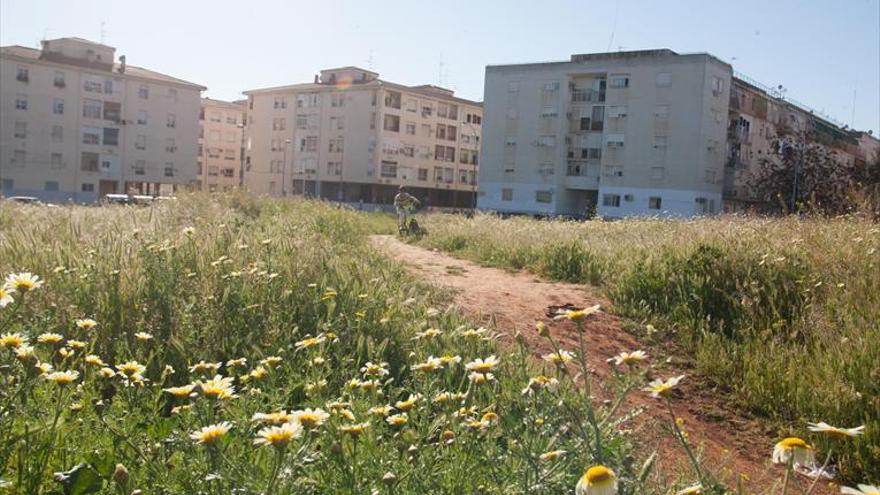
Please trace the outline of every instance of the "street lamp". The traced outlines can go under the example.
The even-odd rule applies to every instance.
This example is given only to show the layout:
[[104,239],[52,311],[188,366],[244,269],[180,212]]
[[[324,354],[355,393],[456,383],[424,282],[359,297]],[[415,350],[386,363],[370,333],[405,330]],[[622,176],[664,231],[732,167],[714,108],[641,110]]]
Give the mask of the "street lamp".
[[292,143],[292,139],[284,139],[283,154],[282,177],[282,196],[285,197],[287,196],[286,181],[286,170],[288,166],[287,154],[287,150],[288,146]]

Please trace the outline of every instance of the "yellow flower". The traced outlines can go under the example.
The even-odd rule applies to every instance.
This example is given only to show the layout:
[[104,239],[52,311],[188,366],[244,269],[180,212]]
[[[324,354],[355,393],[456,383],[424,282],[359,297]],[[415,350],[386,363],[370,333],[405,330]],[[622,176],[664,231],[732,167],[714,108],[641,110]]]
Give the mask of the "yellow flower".
[[854,428],[841,428],[832,426],[824,422],[819,423],[808,423],[808,429],[813,432],[825,433],[835,438],[842,439],[849,437],[856,437],[861,435],[864,433],[865,425]]
[[537,332],[539,336],[546,337],[549,335],[549,329],[545,323],[540,321],[536,323],[536,332]]
[[642,350],[638,350],[633,352],[622,352],[610,359],[609,361],[613,361],[615,365],[619,366],[622,365],[627,365],[631,366],[636,364],[647,359],[648,355]]
[[268,371],[265,367],[261,366],[257,366],[256,368],[251,371],[248,375],[248,379],[259,380],[264,378],[268,375]]
[[75,324],[78,329],[85,330],[89,330],[97,326],[97,322],[93,319],[89,318],[85,318],[83,319],[79,319],[75,320]]
[[13,303],[14,299],[7,288],[3,286],[0,286],[0,308],[5,308],[7,305]]
[[388,375],[389,373],[388,368],[387,370],[388,363],[384,362],[377,363],[367,362],[360,370],[364,376],[377,376],[379,377]]
[[453,443],[455,439],[455,433],[450,430],[446,430],[441,433],[441,434],[439,438],[440,441],[447,445]]
[[26,344],[21,344],[20,346],[14,349],[16,359],[22,362],[28,361],[36,359],[36,355],[34,353],[34,347]]
[[599,311],[601,305],[596,305],[591,307],[578,310],[567,310],[561,313],[554,318],[556,319],[567,319],[576,322],[582,322],[586,317]]
[[860,484],[858,486],[858,490],[848,487],[841,487],[841,494],[852,495],[880,495],[880,490],[877,486]]
[[56,372],[49,373],[44,376],[46,380],[51,381],[57,384],[62,386],[67,385],[75,381],[79,378],[79,372],[75,371],[60,371]]
[[280,425],[295,420],[294,415],[286,412],[285,410],[279,410],[279,411],[268,413],[255,413],[252,418],[252,421],[273,425]]
[[380,406],[372,407],[367,411],[367,414],[380,417],[385,417],[389,415],[393,409],[393,407],[389,405]]
[[477,359],[467,364],[466,367],[467,370],[472,371],[479,373],[486,373],[493,370],[499,363],[499,361],[494,354],[484,359]]
[[195,231],[195,228],[191,226],[187,227],[185,227],[182,231],[184,235],[189,236],[187,237],[194,235]]
[[112,368],[106,367],[104,367],[99,370],[99,375],[104,378],[108,379],[113,377],[117,374],[116,373]]
[[574,354],[568,351],[564,350],[560,350],[557,352],[543,355],[542,358],[546,361],[558,365],[566,364],[574,359]]
[[343,417],[350,422],[355,422],[356,418],[353,412],[349,409],[333,409],[333,414]]
[[481,384],[492,381],[496,380],[492,373],[483,373],[473,372],[468,375],[469,380],[476,384]]
[[5,348],[11,348],[13,349],[18,348],[26,343],[26,339],[19,333],[7,333],[0,336],[0,347]]
[[247,358],[244,357],[236,359],[228,360],[226,364],[227,367],[242,367],[246,366],[247,362]]
[[199,381],[197,384],[202,395],[211,399],[224,400],[228,400],[237,397],[234,395],[235,389],[233,385],[233,378],[229,377],[223,377],[219,375],[215,375],[212,379],[204,381]]
[[279,426],[273,426],[262,429],[257,434],[258,438],[254,439],[254,444],[259,445],[264,445],[280,447],[288,444],[292,439],[300,437],[303,432],[303,428],[301,424],[297,422],[287,422]]
[[51,372],[54,368],[51,364],[44,362],[37,362],[35,366],[36,369],[40,375],[46,375]]
[[274,366],[283,362],[283,358],[279,356],[268,356],[266,357],[260,361],[260,365],[261,364],[268,366]]
[[440,336],[443,332],[441,330],[434,328],[430,328],[424,331],[416,333],[413,340],[423,339],[429,339]]
[[429,356],[425,362],[414,365],[410,368],[414,371],[426,372],[433,371],[442,368],[443,364],[441,360],[433,356]]
[[497,423],[499,419],[499,417],[496,413],[489,411],[491,412],[487,412],[482,416],[481,421],[485,423]]
[[171,409],[171,413],[175,415],[178,415],[185,411],[191,410],[192,408],[192,404],[188,404],[184,405],[176,406]]
[[607,467],[600,465],[596,465],[586,470],[578,482],[575,491],[576,495],[615,495],[617,492],[617,481],[615,473]]
[[136,375],[142,375],[146,371],[146,367],[142,365],[136,361],[129,361],[116,365],[116,369],[123,375],[129,378]]
[[140,341],[148,341],[152,339],[153,339],[153,335],[149,333],[145,332],[138,332],[134,334],[135,338]]
[[38,343],[55,345],[53,344],[60,344],[65,339],[62,335],[55,333],[43,333],[36,338]]
[[456,364],[461,362],[462,360],[461,356],[457,355],[445,354],[447,355],[442,356],[438,358],[443,365]]
[[486,338],[488,335],[488,330],[482,327],[481,328],[464,330],[460,333],[464,337],[473,337]]
[[539,457],[541,461],[553,461],[567,453],[563,450],[556,450],[542,453]]
[[387,417],[386,421],[389,425],[397,427],[405,425],[408,421],[407,413],[403,412],[403,413],[392,415]]
[[224,437],[233,426],[228,422],[225,421],[220,423],[204,427],[190,434],[190,438],[200,444],[212,444],[218,441]]
[[41,281],[39,276],[26,272],[20,272],[22,273],[8,275],[5,282],[5,286],[6,290],[14,290],[23,293],[29,292],[39,288],[43,285],[43,281]]
[[649,383],[649,385],[643,390],[650,392],[652,396],[656,398],[668,396],[672,389],[677,386],[684,377],[684,374],[676,377],[672,377],[666,380],[656,379]]
[[187,385],[167,388],[163,389],[163,390],[171,395],[176,398],[186,398],[193,394],[195,387],[192,383]]
[[395,403],[395,408],[396,408],[402,411],[408,411],[414,408],[416,403],[422,396],[418,394],[410,394],[408,398],[403,401],[399,401]]
[[304,339],[295,343],[296,349],[304,349],[316,346],[321,344],[325,342],[326,338],[322,333],[317,336]]
[[293,420],[296,421],[306,428],[314,428],[323,425],[329,417],[328,413],[320,408],[314,409],[307,408],[307,409],[292,411]]
[[559,381],[555,378],[548,377],[544,375],[537,375],[537,376],[530,378],[528,384],[521,392],[524,395],[531,395],[535,391],[544,388],[552,389],[558,386]]
[[66,345],[73,349],[81,349],[85,348],[87,344],[85,342],[77,340],[68,340]]
[[206,361],[202,360],[194,365],[189,367],[189,371],[193,373],[200,372],[216,372],[220,367],[222,363],[218,362],[214,363],[204,362]]
[[787,464],[792,461],[795,464],[802,464],[806,465],[811,464],[815,461],[814,450],[803,440],[796,437],[788,437],[778,442],[774,447],[772,455],[772,461],[776,464]]
[[357,436],[364,432],[370,425],[369,423],[357,423],[359,424],[347,425],[342,426],[338,429],[343,432],[353,436]]
[[704,492],[703,488],[701,484],[698,484],[685,488],[676,492],[676,495],[700,495]]

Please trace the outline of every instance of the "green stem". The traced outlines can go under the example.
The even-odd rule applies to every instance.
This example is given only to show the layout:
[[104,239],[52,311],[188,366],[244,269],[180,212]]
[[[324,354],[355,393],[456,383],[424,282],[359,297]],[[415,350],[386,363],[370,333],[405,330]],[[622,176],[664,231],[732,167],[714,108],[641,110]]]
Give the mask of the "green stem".
[[668,412],[671,418],[672,426],[678,441],[682,446],[686,453],[701,483],[702,483],[705,488],[707,485],[703,472],[697,459],[683,433],[677,423],[675,414],[672,408],[671,400],[667,397],[665,400]]

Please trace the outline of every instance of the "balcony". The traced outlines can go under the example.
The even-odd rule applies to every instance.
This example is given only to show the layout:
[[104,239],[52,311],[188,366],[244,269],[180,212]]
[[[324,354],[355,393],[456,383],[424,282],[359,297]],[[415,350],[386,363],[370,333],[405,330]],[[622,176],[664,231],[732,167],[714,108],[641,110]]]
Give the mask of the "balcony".
[[599,103],[605,101],[605,92],[591,89],[573,89],[571,92],[571,101],[574,103]]

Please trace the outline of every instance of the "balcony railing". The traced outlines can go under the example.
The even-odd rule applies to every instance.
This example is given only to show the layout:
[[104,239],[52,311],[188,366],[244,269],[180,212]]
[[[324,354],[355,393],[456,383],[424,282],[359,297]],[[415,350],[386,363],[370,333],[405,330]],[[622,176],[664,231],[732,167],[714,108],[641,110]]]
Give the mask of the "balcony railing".
[[571,101],[579,103],[604,102],[605,100],[605,91],[597,91],[592,89],[582,90],[575,89],[571,91]]

